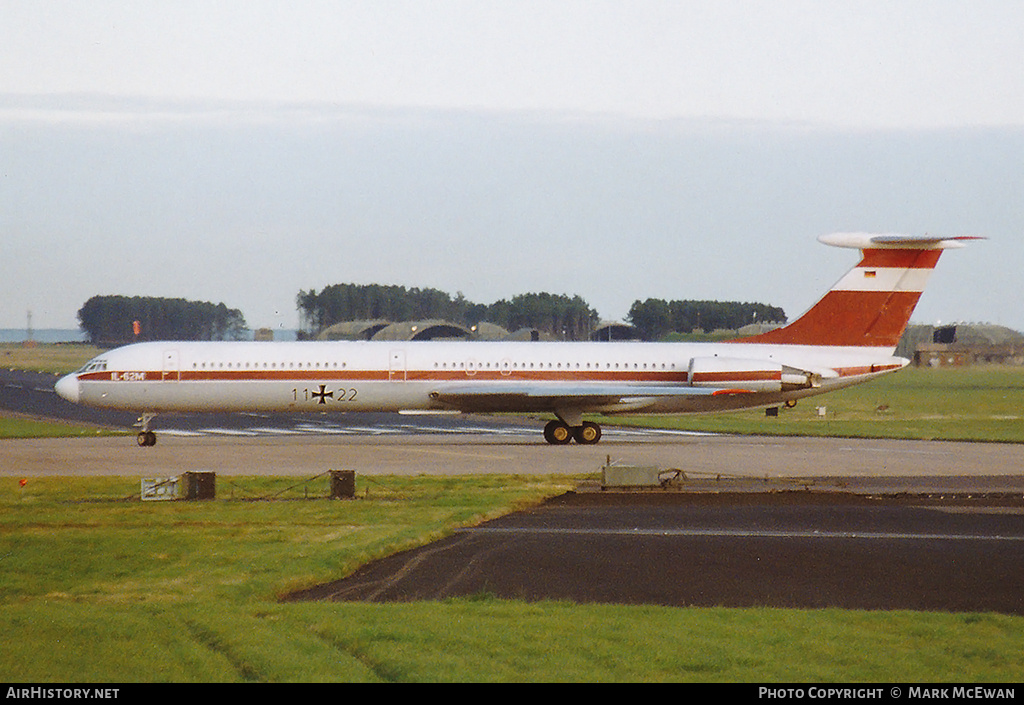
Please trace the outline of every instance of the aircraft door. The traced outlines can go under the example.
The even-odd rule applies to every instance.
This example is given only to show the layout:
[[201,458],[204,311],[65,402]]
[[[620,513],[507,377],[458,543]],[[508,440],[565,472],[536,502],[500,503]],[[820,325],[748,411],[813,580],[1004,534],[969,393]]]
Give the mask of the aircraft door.
[[389,373],[389,381],[396,382],[404,382],[406,379],[406,356],[404,350],[393,350],[390,352]]
[[179,381],[180,377],[178,351],[176,350],[166,350],[163,355],[163,360],[162,381]]

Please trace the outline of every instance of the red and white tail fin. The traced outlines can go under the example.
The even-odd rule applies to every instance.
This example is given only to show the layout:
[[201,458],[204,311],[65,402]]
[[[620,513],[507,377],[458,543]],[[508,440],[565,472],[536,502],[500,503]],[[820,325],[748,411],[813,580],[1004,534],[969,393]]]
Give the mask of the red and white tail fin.
[[974,237],[944,237],[858,233],[838,233],[819,237],[819,241],[829,245],[862,249],[862,259],[814,306],[794,322],[766,333],[741,339],[735,342],[831,346],[854,346],[895,348],[923,291],[925,284],[943,249],[962,247],[965,240],[982,239]]

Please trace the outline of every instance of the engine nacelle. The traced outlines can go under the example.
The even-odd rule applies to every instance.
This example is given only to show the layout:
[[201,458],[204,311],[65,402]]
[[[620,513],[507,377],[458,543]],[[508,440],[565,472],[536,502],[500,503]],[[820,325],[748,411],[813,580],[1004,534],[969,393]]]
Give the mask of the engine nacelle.
[[740,389],[748,391],[769,392],[777,392],[782,390],[783,382],[783,365],[769,361],[719,357],[700,357],[691,359],[688,371],[688,381],[691,386],[730,389]]
[[827,368],[804,369],[796,368],[771,361],[720,357],[691,358],[688,379],[691,386],[737,389],[748,391],[789,391],[820,387],[823,379],[831,379],[840,376],[835,370]]

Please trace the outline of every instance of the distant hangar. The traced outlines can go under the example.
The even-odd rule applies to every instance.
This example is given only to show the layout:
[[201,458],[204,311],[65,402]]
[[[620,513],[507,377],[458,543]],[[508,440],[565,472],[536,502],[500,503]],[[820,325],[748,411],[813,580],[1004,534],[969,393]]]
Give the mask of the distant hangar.
[[[511,332],[499,326],[484,322],[472,327],[468,327],[448,321],[432,319],[419,321],[392,322],[385,320],[368,320],[340,322],[325,329],[317,335],[317,340],[373,340],[394,341],[463,340],[513,340],[532,341],[555,340],[548,333],[532,328],[526,328]],[[633,327],[620,323],[602,323],[591,336],[592,341],[611,341],[634,340],[638,337]]]

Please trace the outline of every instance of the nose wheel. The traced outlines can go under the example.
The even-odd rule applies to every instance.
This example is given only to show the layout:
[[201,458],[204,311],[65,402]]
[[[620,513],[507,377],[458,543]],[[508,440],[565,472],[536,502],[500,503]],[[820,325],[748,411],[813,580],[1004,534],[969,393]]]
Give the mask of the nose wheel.
[[544,430],[544,438],[551,445],[565,445],[575,440],[577,444],[586,445],[595,444],[601,439],[601,429],[598,424],[586,421],[579,426],[571,427],[563,421],[555,419],[547,423]]
[[139,419],[136,425],[140,428],[137,438],[138,447],[153,447],[156,443],[156,434],[152,431],[151,426],[156,414],[144,413]]

